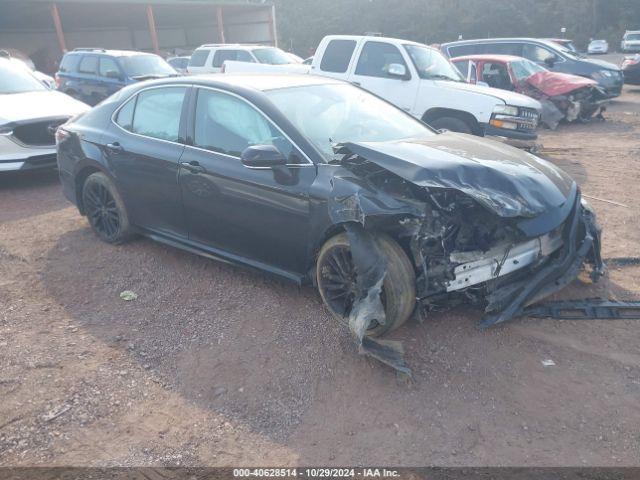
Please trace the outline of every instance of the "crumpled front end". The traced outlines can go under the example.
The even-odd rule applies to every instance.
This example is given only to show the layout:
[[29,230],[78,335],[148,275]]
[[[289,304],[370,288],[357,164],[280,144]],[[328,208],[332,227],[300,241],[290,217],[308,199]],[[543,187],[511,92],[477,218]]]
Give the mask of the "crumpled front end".
[[[485,327],[520,315],[524,307],[560,289],[576,277],[586,261],[593,265],[593,281],[602,275],[604,269],[600,256],[600,231],[593,213],[581,199],[580,193],[574,182],[566,192],[566,201],[561,205],[526,217],[510,215],[510,210],[488,203],[486,197],[497,198],[505,192],[468,184],[471,178],[458,171],[459,180],[466,183],[458,188],[427,187],[407,180],[354,153],[358,146],[342,146],[342,163],[352,175],[335,176],[332,181],[333,189],[329,207],[333,223],[358,225],[358,229],[348,229],[350,237],[355,238],[359,232],[383,231],[393,236],[410,253],[416,272],[416,289],[418,300],[427,308],[439,308],[457,296],[484,306],[487,314],[483,322]],[[380,281],[378,274],[365,291]],[[471,188],[478,189],[473,197],[465,191]]]
[[601,118],[606,109],[608,98],[606,91],[596,84],[577,88],[568,92],[560,94],[549,94],[525,82],[518,90],[522,93],[538,100],[542,106],[542,110],[540,120],[543,125],[550,129],[555,130],[561,121],[572,122],[587,122],[594,117]]

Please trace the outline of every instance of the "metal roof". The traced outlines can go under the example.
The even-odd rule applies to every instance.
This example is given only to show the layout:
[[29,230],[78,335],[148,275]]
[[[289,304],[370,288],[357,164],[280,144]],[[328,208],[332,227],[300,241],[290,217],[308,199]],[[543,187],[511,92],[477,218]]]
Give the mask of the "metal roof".
[[[56,3],[60,4],[67,3],[76,3],[83,4],[99,3],[103,5],[111,3],[126,3],[130,4],[134,3],[141,4],[181,4],[204,5],[208,4],[212,5],[229,6],[269,6],[273,5],[273,0],[20,0],[20,4],[33,3]],[[0,0],[0,4],[5,3],[16,3],[16,0]]]

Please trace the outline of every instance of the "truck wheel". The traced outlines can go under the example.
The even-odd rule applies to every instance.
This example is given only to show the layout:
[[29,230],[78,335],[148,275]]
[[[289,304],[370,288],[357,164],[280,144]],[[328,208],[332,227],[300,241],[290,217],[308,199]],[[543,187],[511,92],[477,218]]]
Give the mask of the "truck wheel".
[[[316,274],[318,289],[324,303],[335,318],[346,325],[355,299],[357,276],[350,252],[350,244],[346,233],[341,233],[328,240],[321,249],[318,256]],[[406,321],[414,310],[416,301],[414,269],[404,250],[391,238],[384,234],[377,234],[376,240],[387,265],[387,271],[384,281],[381,294],[387,320],[384,325],[377,323],[367,330],[366,336],[378,336],[396,329]]]
[[455,132],[471,134],[473,129],[465,121],[455,117],[440,117],[430,122],[430,126],[437,130],[443,129]]
[[86,178],[82,191],[82,201],[87,218],[94,232],[105,242],[113,244],[123,243],[131,237],[133,233],[124,204],[114,184],[104,173],[96,172]]

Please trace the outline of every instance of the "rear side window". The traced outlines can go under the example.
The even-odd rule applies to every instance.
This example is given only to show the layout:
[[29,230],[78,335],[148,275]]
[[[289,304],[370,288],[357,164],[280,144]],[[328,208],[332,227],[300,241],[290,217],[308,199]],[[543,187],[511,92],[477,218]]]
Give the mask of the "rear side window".
[[117,115],[115,120],[117,124],[126,130],[132,131],[133,127],[133,118],[137,97],[134,97],[127,102],[119,111]]
[[88,55],[83,57],[79,64],[78,71],[79,73],[92,74],[97,74],[98,66],[98,57],[93,55]]
[[487,53],[509,55],[522,56],[523,45],[518,43],[497,43],[493,44],[485,44],[479,45],[480,49],[480,53]]
[[[168,87],[148,90],[138,93],[133,112],[130,131],[142,135],[169,141],[178,141],[182,106],[186,91],[186,87]],[[130,101],[118,114],[117,123],[125,128],[128,120],[128,110]]]
[[62,60],[59,67],[59,71],[65,73],[69,73],[76,72],[80,61],[81,57],[80,55],[65,55]]
[[248,52],[241,50],[218,50],[215,54],[212,63],[212,67],[216,68],[220,68],[226,60],[234,61],[255,62],[252,56]]
[[196,50],[192,55],[189,61],[188,66],[197,67],[203,67],[205,64],[211,50],[202,49],[200,50]]
[[471,55],[479,53],[478,50],[478,45],[460,45],[458,46],[453,46],[447,47],[447,52],[450,58],[454,58],[455,57]]
[[360,54],[360,57],[354,74],[367,76],[387,78],[397,78],[388,74],[388,69],[391,64],[397,64],[404,65],[406,71],[408,70],[402,55],[396,46],[386,43],[369,41],[364,46]]
[[322,71],[337,73],[345,73],[347,70],[352,56],[356,46],[356,41],[352,40],[331,40],[327,46],[323,55],[320,67]]

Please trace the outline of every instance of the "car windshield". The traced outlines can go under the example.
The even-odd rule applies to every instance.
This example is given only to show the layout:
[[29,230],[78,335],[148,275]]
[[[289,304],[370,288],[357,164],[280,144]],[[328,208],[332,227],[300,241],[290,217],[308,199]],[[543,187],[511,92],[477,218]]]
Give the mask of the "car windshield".
[[527,59],[523,59],[511,62],[511,67],[512,71],[518,82],[524,81],[525,80],[536,73],[548,71],[546,69],[535,63]]
[[288,56],[285,52],[277,48],[269,47],[271,48],[263,48],[255,49],[252,51],[256,58],[258,59],[259,63],[275,65],[279,65],[288,64],[294,63],[293,59]]
[[433,135],[432,131],[421,122],[388,103],[356,87],[342,84],[327,84],[286,88],[267,91],[266,95],[306,138],[314,144],[327,160],[334,158],[333,146],[338,143],[349,142],[364,142],[391,141]]
[[26,66],[13,65],[8,60],[0,60],[0,94],[11,94],[47,90],[45,86],[33,76]]
[[604,40],[594,40],[590,43],[593,45],[603,45],[607,42]]
[[640,40],[640,33],[636,33],[638,34],[628,34],[625,36],[625,40],[632,41],[636,41]]
[[463,78],[459,72],[450,62],[446,57],[438,51],[432,48],[415,45],[403,45],[409,55],[420,77],[426,79],[439,79],[460,82],[464,82]]
[[121,57],[121,61],[124,69],[127,75],[133,78],[137,77],[156,76],[167,76],[175,74],[176,72],[165,60],[155,55],[133,55],[135,56]]

